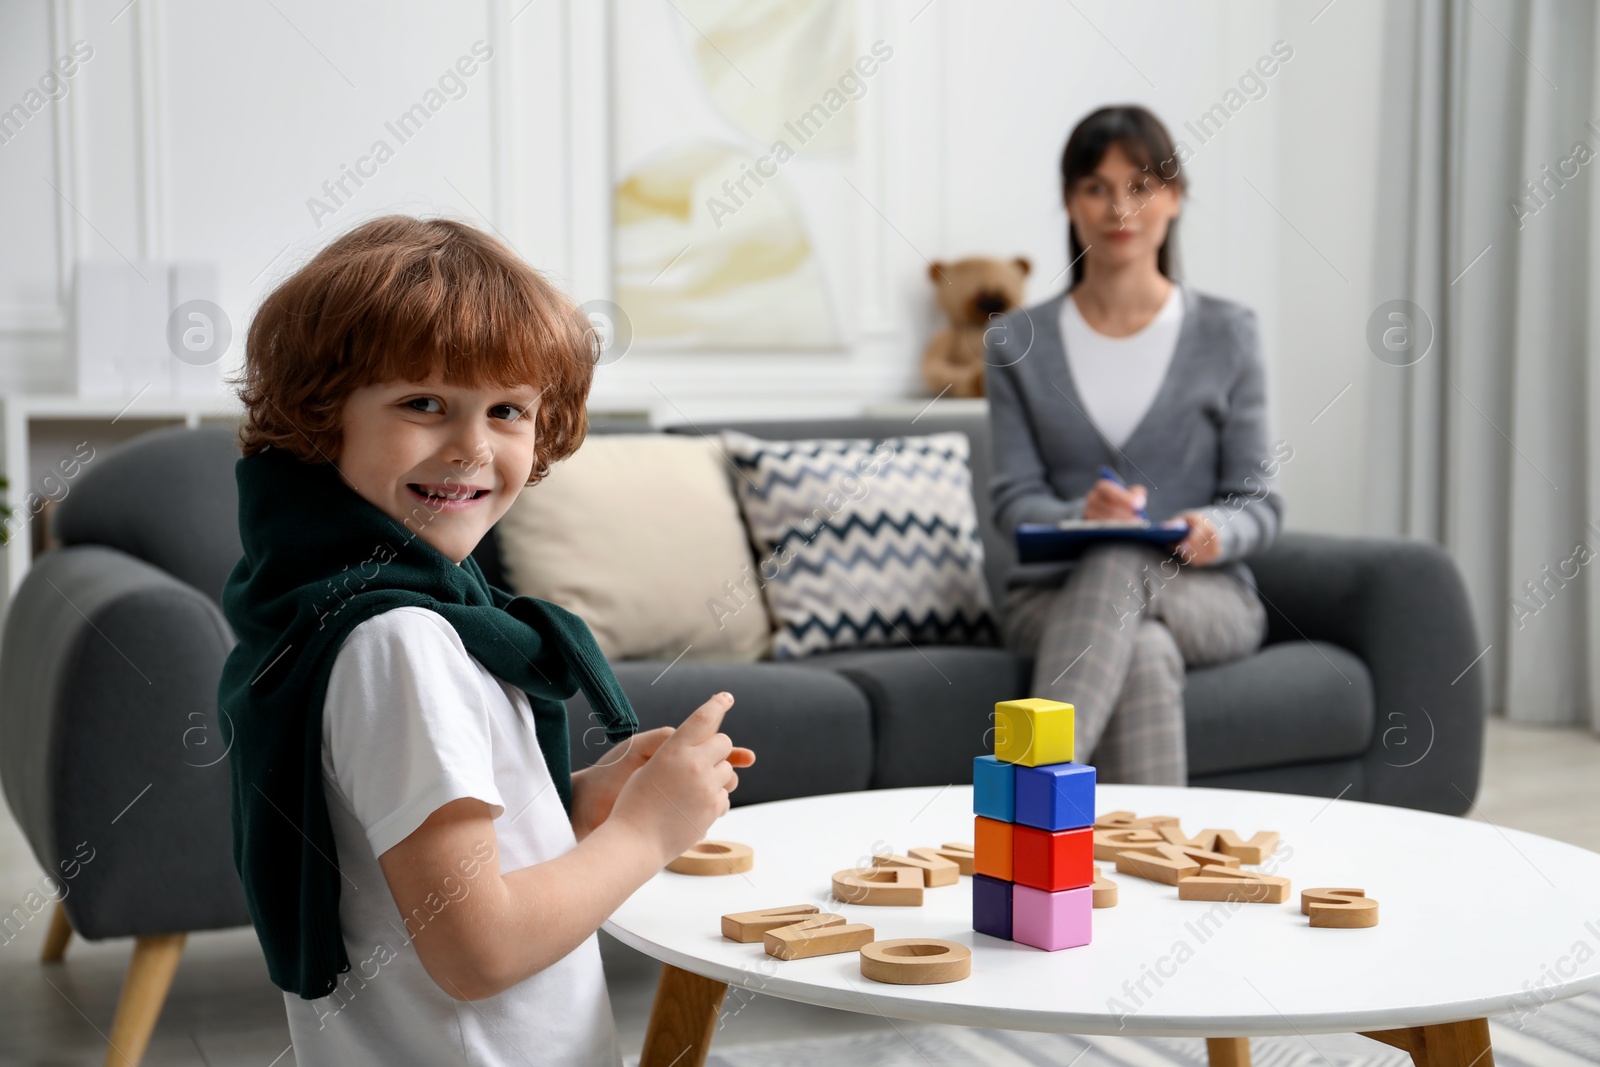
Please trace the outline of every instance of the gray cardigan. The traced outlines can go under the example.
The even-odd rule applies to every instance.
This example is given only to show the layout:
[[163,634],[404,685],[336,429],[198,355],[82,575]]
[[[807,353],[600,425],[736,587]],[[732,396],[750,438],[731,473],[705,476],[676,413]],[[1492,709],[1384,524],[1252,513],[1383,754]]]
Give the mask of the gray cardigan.
[[[1125,482],[1148,487],[1147,514],[1156,522],[1188,509],[1207,509],[1220,532],[1223,552],[1217,564],[1253,585],[1253,577],[1241,558],[1270,545],[1279,530],[1283,506],[1272,477],[1293,452],[1284,444],[1268,449],[1264,382],[1253,310],[1182,286],[1185,313],[1168,370],[1151,406],[1120,450],[1109,443],[1085,413],[1069,371],[1058,321],[1065,292],[1036,305],[1006,314],[986,335],[985,355],[994,469],[991,488],[996,527],[1009,538],[1019,523],[1082,519],[1085,497],[1105,465],[1115,469]],[[1007,577],[1007,587],[1063,580],[1070,564],[1015,565]]]

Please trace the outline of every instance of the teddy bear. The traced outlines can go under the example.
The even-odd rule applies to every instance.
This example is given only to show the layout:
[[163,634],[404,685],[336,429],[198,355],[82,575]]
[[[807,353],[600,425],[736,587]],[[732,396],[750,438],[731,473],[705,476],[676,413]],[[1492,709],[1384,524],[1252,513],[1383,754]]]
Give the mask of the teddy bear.
[[984,339],[995,318],[1022,305],[1026,278],[1031,268],[1030,260],[1021,256],[1006,260],[978,257],[964,258],[951,263],[936,261],[929,266],[929,276],[935,286],[937,301],[950,323],[934,335],[923,352],[922,377],[931,393],[960,397],[983,397]]

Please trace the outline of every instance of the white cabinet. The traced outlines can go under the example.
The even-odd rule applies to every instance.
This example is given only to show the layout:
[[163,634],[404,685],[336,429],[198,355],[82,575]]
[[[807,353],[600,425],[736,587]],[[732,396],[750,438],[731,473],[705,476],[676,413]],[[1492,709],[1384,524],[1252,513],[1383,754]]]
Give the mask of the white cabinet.
[[61,395],[0,393],[0,438],[4,443],[4,471],[9,484],[4,501],[13,511],[4,521],[9,534],[3,549],[6,600],[30,567],[36,544],[43,544],[42,513],[49,502],[62,500],[73,491],[74,482],[112,447],[150,430],[172,426],[237,425],[243,407],[232,394],[199,397],[137,396],[132,400]]

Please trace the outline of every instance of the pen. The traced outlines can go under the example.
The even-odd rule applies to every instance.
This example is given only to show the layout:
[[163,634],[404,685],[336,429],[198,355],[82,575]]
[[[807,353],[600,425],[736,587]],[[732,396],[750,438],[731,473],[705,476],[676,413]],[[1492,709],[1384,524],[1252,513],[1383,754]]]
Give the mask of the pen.
[[[1100,478],[1107,480],[1122,488],[1127,489],[1127,485],[1116,472],[1107,466],[1101,466],[1099,474]],[[1136,511],[1141,520],[1148,522],[1148,516],[1144,508],[1140,508]]]

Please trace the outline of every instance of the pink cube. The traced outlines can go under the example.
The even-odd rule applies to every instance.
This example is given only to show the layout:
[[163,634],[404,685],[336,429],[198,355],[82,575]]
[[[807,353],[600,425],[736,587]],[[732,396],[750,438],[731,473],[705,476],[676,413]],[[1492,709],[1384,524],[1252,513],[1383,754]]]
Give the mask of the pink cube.
[[1086,886],[1053,892],[1049,892],[1018,884],[1013,887],[1012,904],[1012,936],[1014,941],[1049,951],[1089,945],[1091,938],[1092,886]]

